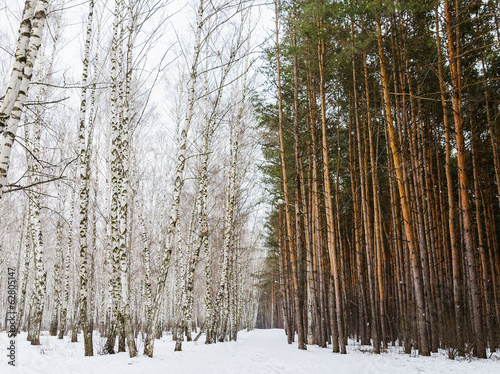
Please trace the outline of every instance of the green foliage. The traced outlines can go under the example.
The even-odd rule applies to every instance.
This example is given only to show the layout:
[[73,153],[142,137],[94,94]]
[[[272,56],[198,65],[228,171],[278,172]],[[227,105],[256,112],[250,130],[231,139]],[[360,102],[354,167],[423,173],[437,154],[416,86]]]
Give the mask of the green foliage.
[[[445,83],[445,89],[450,90],[451,80],[448,59],[448,44],[442,2],[437,0],[401,0],[397,1],[351,0],[342,1],[324,0],[300,0],[283,2],[280,8],[280,33],[281,73],[285,151],[290,191],[295,191],[293,72],[293,59],[297,57],[299,110],[298,114],[300,149],[307,198],[313,182],[309,180],[312,152],[318,156],[318,182],[322,190],[321,138],[319,46],[324,44],[324,82],[326,101],[326,124],[331,186],[345,237],[353,238],[353,195],[360,193],[352,188],[352,177],[359,183],[360,176],[357,147],[368,147],[357,142],[354,114],[356,105],[362,129],[367,128],[368,120],[373,132],[382,211],[383,218],[391,215],[390,183],[394,183],[385,132],[385,110],[381,93],[380,61],[376,36],[376,18],[381,19],[383,52],[385,58],[395,125],[403,158],[411,161],[410,135],[406,127],[419,129],[417,151],[427,147],[437,161],[432,172],[444,179],[445,150],[443,109],[441,100],[440,79]],[[498,102],[500,94],[500,69],[498,19],[498,1],[459,1],[460,8],[457,14],[452,1],[453,37],[458,34],[462,88],[461,95],[466,145],[469,180],[473,181],[470,139],[474,136],[478,148],[482,183],[495,190],[495,170],[492,159],[490,128],[487,117],[487,108],[498,124]],[[268,219],[268,243],[270,261],[276,261],[277,233],[277,208],[282,198],[282,173],[279,147],[276,72],[276,48],[271,44],[263,57],[265,62],[262,72],[267,78],[268,85],[254,100],[258,115],[264,158],[265,182],[274,208]],[[458,177],[454,133],[450,142],[452,147],[451,169],[454,191],[458,191]],[[437,54],[435,15],[436,6],[440,24],[441,56]],[[317,149],[311,149],[311,114],[315,113]],[[297,46],[292,46],[293,12],[296,17]],[[445,92],[449,120],[453,122],[449,92]],[[309,93],[310,88],[314,91],[315,101],[311,107]],[[441,57],[443,76],[439,77],[438,66]],[[370,164],[367,179],[371,182],[372,169]],[[362,143],[368,135],[366,130],[362,130]],[[357,169],[350,170],[352,156]],[[499,209],[496,205],[494,215],[499,216]],[[356,72],[356,83],[353,78],[353,65]],[[370,102],[368,108],[366,97],[367,90]],[[350,141],[355,152],[351,156]],[[485,99],[485,91],[489,97],[489,103]],[[368,199],[374,193],[370,189]],[[319,211],[324,215],[322,204]]]

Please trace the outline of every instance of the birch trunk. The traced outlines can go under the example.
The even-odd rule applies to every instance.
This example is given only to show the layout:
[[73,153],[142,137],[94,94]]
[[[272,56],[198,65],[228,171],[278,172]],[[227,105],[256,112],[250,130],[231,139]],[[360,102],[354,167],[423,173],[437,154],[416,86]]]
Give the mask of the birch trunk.
[[[204,141],[203,145],[200,177],[197,196],[198,216],[198,222],[200,233],[198,237],[198,243],[190,270],[189,282],[191,290],[195,268],[199,257],[199,253],[202,247],[205,253],[207,262],[206,267],[206,275],[207,279],[205,300],[207,304],[207,333],[206,344],[210,344],[216,340],[216,330],[215,317],[218,305],[213,306],[210,298],[211,294],[209,249],[208,234],[208,214],[207,210],[208,190],[208,165],[213,135],[220,122],[217,118],[222,97],[228,76],[235,63],[236,54],[233,48],[223,71],[222,76],[218,84],[216,97],[209,114],[206,117],[203,131],[204,137]],[[241,27],[238,36],[238,45],[239,47],[241,36]],[[206,82],[206,91],[208,96],[208,82]],[[246,90],[245,83],[242,91]],[[241,119],[238,113],[238,121]],[[207,102],[204,106],[208,106]]]
[[110,182],[111,194],[110,227],[110,240],[112,256],[112,310],[111,321],[108,327],[108,336],[104,350],[107,354],[113,354],[116,336],[116,327],[120,327],[121,317],[121,269],[120,263],[121,259],[120,252],[120,201],[121,167],[122,156],[121,149],[121,115],[119,114],[122,97],[119,96],[119,87],[121,84],[119,74],[118,52],[120,48],[119,43],[119,25],[123,20],[122,15],[121,0],[116,0],[115,3],[113,27],[113,35],[111,45],[111,51],[110,55],[111,65],[111,134],[112,141],[111,148],[110,168],[111,174],[111,184]]
[[[31,338],[31,345],[41,345],[39,340],[46,288],[46,273],[44,269],[44,264],[43,260],[44,252],[44,245],[40,217],[40,197],[36,190],[35,192],[29,192],[30,200],[29,218],[31,222],[31,233],[33,246],[35,274],[34,274],[33,311],[31,317],[31,329],[32,333]],[[33,153],[34,157],[38,158],[40,153],[39,148],[41,132],[41,124],[39,120],[36,121],[35,134],[33,144]],[[28,170],[31,169],[34,176],[33,183],[38,183],[38,167],[28,161]],[[31,181],[31,178],[29,178],[29,185]]]
[[130,115],[131,85],[133,64],[132,57],[132,50],[134,42],[134,24],[133,3],[129,2],[127,9],[128,13],[127,38],[124,91],[123,100],[123,117],[120,123],[120,150],[121,154],[120,171],[121,177],[120,181],[119,229],[120,262],[121,294],[121,304],[124,334],[126,339],[129,350],[129,356],[133,357],[137,356],[137,349],[135,343],[130,314],[128,274],[127,231],[128,213],[128,202],[129,198],[128,194],[130,157],[130,140],[129,142],[131,123]]
[[6,124],[5,122],[12,111],[20,90],[23,79],[23,74],[26,64],[26,60],[32,29],[32,19],[34,15],[37,2],[37,0],[26,0],[25,3],[18,34],[19,34],[17,42],[16,49],[14,56],[15,60],[10,79],[5,96],[0,107],[1,118],[2,122],[0,122],[1,130],[3,130]]
[[179,217],[180,202],[181,194],[184,182],[184,171],[186,158],[187,136],[191,123],[196,99],[195,94],[195,86],[198,75],[198,64],[201,47],[201,33],[203,25],[204,5],[204,0],[200,0],[197,16],[197,24],[195,38],[193,60],[190,72],[190,77],[188,85],[188,102],[186,114],[180,134],[174,185],[173,198],[165,243],[160,264],[159,274],[159,278],[154,298],[150,319],[152,322],[148,329],[143,353],[149,357],[153,357],[154,345],[154,338],[157,334],[157,330],[160,304],[166,281],[168,274],[171,256],[176,234]]
[[[60,267],[64,262],[62,252],[62,225],[61,218],[58,218],[56,225],[56,242],[55,246],[56,252],[54,267],[54,305],[50,328],[50,336],[57,336],[59,321],[61,305],[61,278]],[[62,208],[58,210],[61,212]]]
[[[28,185],[34,185],[27,192],[29,199],[28,208],[28,215],[29,225],[31,232],[31,238],[34,262],[34,287],[32,299],[30,321],[30,331],[28,335],[32,345],[40,345],[39,337],[40,333],[46,287],[46,275],[43,262],[44,248],[43,237],[40,219],[40,194],[36,186],[40,180],[40,167],[38,162],[32,162],[38,160],[40,156],[40,146],[42,123],[42,116],[37,105],[34,111],[34,119],[35,127],[31,153],[26,152],[26,159],[28,174]],[[30,140],[28,127],[25,127],[25,141],[28,145]],[[39,94],[38,100],[44,95],[42,90]]]
[[80,190],[79,221],[79,243],[80,265],[80,292],[79,307],[80,321],[84,337],[85,356],[93,356],[92,331],[89,326],[88,311],[88,272],[87,268],[88,258],[88,241],[87,237],[88,227],[88,218],[90,171],[90,159],[89,155],[91,143],[90,132],[88,135],[88,142],[86,139],[87,88],[89,69],[89,60],[92,32],[92,28],[94,5],[94,1],[90,0],[89,7],[83,62],[82,84],[79,125],[78,132],[78,148],[79,166]]
[[[20,292],[17,305],[17,313],[16,334],[20,332],[22,327],[23,314],[25,314],[26,298],[28,282],[30,272],[31,256],[32,252],[30,242],[31,244],[31,232],[29,216],[29,211],[25,218],[24,233],[24,266],[22,270],[22,276],[21,281],[19,287]],[[20,275],[21,273],[21,269],[19,269]],[[29,203],[28,205],[28,211],[29,209]]]
[[16,59],[8,88],[0,109],[0,199],[7,184],[7,175],[10,164],[10,159],[11,151],[27,97],[29,87],[33,73],[33,68],[39,52],[48,4],[48,0],[26,0],[20,27],[18,43],[15,54]]
[[[231,255],[234,250],[232,243],[234,239],[234,225],[236,174],[236,164],[238,149],[238,145],[237,132],[238,128],[234,129],[231,128],[230,135],[231,150],[230,155],[230,164],[229,169],[228,184],[226,192],[226,205],[224,223],[222,266],[219,288],[213,309],[212,318],[212,334],[217,334],[218,341],[223,342],[225,339],[227,331],[227,325],[229,313],[229,280],[231,261]],[[220,320],[217,329],[217,322]]]

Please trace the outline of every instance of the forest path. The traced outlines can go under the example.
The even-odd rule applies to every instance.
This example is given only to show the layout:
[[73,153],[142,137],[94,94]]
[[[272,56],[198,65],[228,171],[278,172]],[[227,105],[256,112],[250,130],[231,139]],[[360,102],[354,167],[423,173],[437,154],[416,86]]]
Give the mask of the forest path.
[[[187,374],[321,374],[336,373],[356,374],[429,373],[500,373],[500,357],[498,353],[490,360],[454,361],[447,359],[444,352],[432,357],[415,357],[402,354],[395,348],[386,353],[378,355],[368,353],[368,347],[360,347],[351,342],[347,355],[333,354],[329,348],[325,349],[309,345],[307,351],[298,351],[296,343],[288,346],[284,330],[256,330],[249,332],[239,332],[238,342],[230,342],[207,345],[203,344],[203,337],[197,342],[183,342],[183,352],[173,352],[175,342],[171,342],[171,335],[165,335],[155,343],[155,354],[153,359],[142,356],[130,359],[126,353],[105,356],[83,357],[83,343],[80,335],[78,343],[71,343],[66,336],[63,341],[47,336],[47,332],[42,332],[40,347],[30,346],[25,333],[19,336],[17,342],[17,359],[18,367],[12,368],[7,365],[7,333],[0,333],[0,373],[10,373],[113,374],[126,374],[130,373],[149,374],[164,373]],[[103,344],[99,339],[95,339],[96,353]],[[139,344],[139,353],[144,347]]]

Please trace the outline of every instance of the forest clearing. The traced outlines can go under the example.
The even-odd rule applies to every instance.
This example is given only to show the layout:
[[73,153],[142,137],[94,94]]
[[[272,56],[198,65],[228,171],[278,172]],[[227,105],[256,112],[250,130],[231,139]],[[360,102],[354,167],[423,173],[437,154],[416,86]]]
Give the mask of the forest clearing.
[[0,3],[0,343],[1,364],[23,367],[26,372],[47,371],[55,367],[64,372],[161,372],[165,364],[179,372],[323,372],[337,369],[346,372],[500,372],[500,2],[496,0],[187,0],[5,0]]

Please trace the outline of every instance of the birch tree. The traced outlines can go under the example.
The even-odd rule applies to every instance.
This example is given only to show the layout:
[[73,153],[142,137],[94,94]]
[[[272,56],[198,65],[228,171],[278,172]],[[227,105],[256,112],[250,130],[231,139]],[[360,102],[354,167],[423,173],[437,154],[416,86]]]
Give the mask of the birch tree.
[[179,219],[179,214],[182,188],[184,184],[184,171],[186,159],[187,136],[193,118],[194,106],[196,100],[195,93],[195,85],[198,78],[199,59],[201,48],[201,38],[204,16],[204,0],[200,0],[197,15],[192,63],[189,74],[187,103],[186,114],[180,131],[178,148],[177,152],[175,174],[175,181],[172,202],[166,236],[160,262],[159,277],[152,305],[150,320],[151,324],[148,328],[144,350],[144,354],[153,358],[154,344],[154,338],[157,334],[159,311],[160,303],[168,274],[173,247],[176,240],[177,227]]
[[7,185],[7,173],[9,169],[11,152],[17,130],[28,94],[29,86],[33,75],[33,71],[40,47],[43,33],[48,5],[48,0],[26,0],[19,30],[19,35],[15,52],[15,60],[8,87],[1,103],[0,112],[0,198],[3,193]]
[[[32,345],[40,345],[40,338],[39,340],[46,290],[46,273],[44,269],[44,243],[41,223],[40,218],[40,197],[37,190],[33,192],[30,197],[29,216],[31,232],[31,238],[33,245],[33,254],[35,272],[34,279],[34,283],[33,300],[31,305],[32,313],[30,319],[30,338]],[[40,154],[40,149],[39,151],[41,132],[40,118],[36,122],[35,133],[33,143],[33,153],[34,157],[38,158]],[[27,155],[28,163],[28,168],[30,172],[34,176],[33,180],[29,177],[28,184],[36,184],[38,180],[38,168],[31,159]]]
[[80,182],[80,192],[79,196],[80,200],[79,211],[79,243],[80,265],[80,284],[79,307],[80,323],[82,327],[84,336],[85,356],[93,356],[92,330],[88,315],[88,241],[87,234],[88,230],[90,169],[91,132],[87,130],[86,122],[87,108],[87,90],[89,70],[89,61],[92,33],[92,28],[94,8],[94,2],[90,0],[89,8],[83,62],[82,85],[79,125],[77,134],[78,142],[78,170]]
[[[206,39],[206,49],[205,88],[205,92],[202,137],[202,144],[199,170],[197,178],[196,191],[193,207],[193,212],[187,244],[188,244],[185,269],[185,284],[182,291],[182,303],[181,330],[189,323],[192,317],[194,277],[202,248],[206,258],[206,277],[210,280],[209,245],[208,210],[207,202],[208,198],[208,171],[210,155],[212,151],[212,145],[213,137],[224,117],[220,112],[220,108],[227,82],[231,77],[231,73],[240,57],[239,52],[246,40],[244,33],[244,22],[247,16],[242,13],[241,20],[236,27],[236,37],[229,47],[229,56],[224,57],[219,50],[216,65],[221,72],[215,83],[216,87],[212,91],[216,98],[210,101],[209,76],[213,68],[208,66],[209,58],[210,38]],[[205,299],[207,311],[205,323],[207,332],[206,344],[212,342],[214,338],[213,321],[209,284],[207,283],[207,295]],[[178,336],[176,350],[181,350],[182,336]],[[195,236],[194,231],[199,232]],[[217,38],[212,35],[211,39]]]
[[[125,77],[122,81],[120,76],[123,71],[118,61],[119,56],[122,52],[121,41],[120,23],[124,22],[123,15],[123,6],[121,0],[116,0],[113,27],[113,39],[111,43],[111,128],[112,136],[110,168],[111,172],[111,209],[110,223],[111,235],[113,279],[112,283],[113,315],[114,322],[110,324],[109,334],[105,349],[107,353],[114,353],[115,336],[117,324],[127,340],[130,357],[136,356],[137,352],[130,321],[128,298],[128,281],[126,243],[127,236],[128,184],[128,169],[129,115],[128,110],[130,90],[131,68],[132,31],[129,25],[129,34],[127,46],[127,55],[125,67]],[[128,9],[129,22],[132,22],[131,16],[132,15],[131,3]]]

